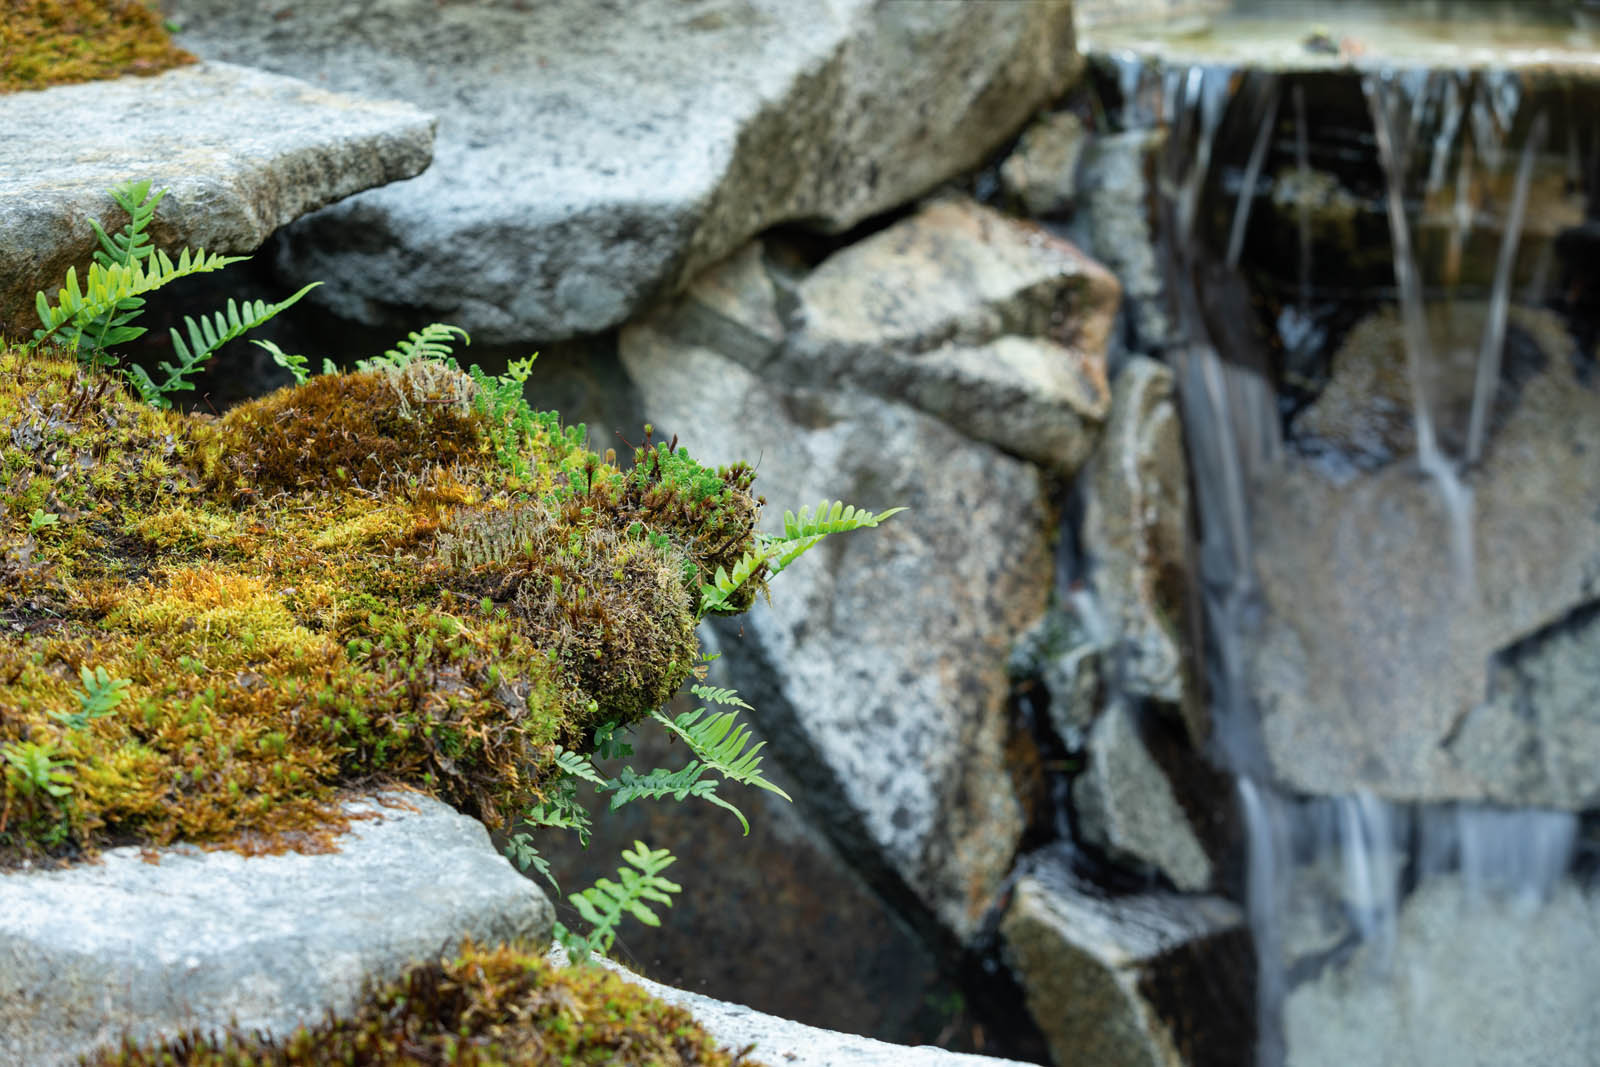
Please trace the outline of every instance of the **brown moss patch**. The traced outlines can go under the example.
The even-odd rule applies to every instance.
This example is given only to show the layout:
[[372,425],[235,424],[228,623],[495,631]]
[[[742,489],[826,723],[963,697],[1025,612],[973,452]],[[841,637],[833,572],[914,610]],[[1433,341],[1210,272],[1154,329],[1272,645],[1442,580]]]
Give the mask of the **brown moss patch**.
[[174,45],[155,7],[135,0],[0,0],[0,93],[108,79],[126,75],[151,75],[196,61],[196,56]]
[[[190,841],[254,850],[327,847],[342,789],[397,783],[414,786],[499,826],[541,801],[557,744],[580,751],[603,720],[633,721],[666,702],[689,674],[697,653],[694,603],[709,548],[734,543],[757,507],[744,487],[672,450],[646,472],[624,474],[549,413],[487,415],[474,380],[445,361],[388,362],[359,373],[324,376],[246,404],[221,417],[150,410],[109,378],[42,354],[0,345],[0,626],[0,868],[27,860],[71,860],[112,844]],[[86,669],[120,683],[118,698],[97,711]],[[508,440],[519,461],[503,463]]]
[[104,1049],[82,1061],[91,1067],[237,1067],[248,1064],[317,1067],[332,1065],[473,1067],[596,1064],[726,1067],[757,1067],[742,1054],[720,1048],[685,1010],[659,1000],[599,966],[556,969],[528,947],[476,948],[468,943],[457,956],[414,966],[398,981],[372,991],[349,1018],[331,1018],[277,1041],[243,1034],[209,1035],[191,1033],[165,1045],[124,1043],[120,1049]]

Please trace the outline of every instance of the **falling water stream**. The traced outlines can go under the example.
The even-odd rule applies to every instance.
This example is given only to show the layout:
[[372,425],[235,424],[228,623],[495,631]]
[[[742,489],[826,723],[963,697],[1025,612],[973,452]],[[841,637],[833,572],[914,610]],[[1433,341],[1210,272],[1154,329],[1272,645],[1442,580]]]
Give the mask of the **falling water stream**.
[[[1317,102],[1302,79],[1218,64],[1164,65],[1127,53],[1109,53],[1124,125],[1161,124],[1167,137],[1157,185],[1173,332],[1162,353],[1177,374],[1196,496],[1214,759],[1234,773],[1248,852],[1245,893],[1258,956],[1258,1064],[1273,1067],[1296,1060],[1283,1024],[1286,999],[1304,973],[1362,951],[1365,982],[1403,985],[1419,1006],[1435,977],[1407,971],[1400,921],[1407,895],[1434,879],[1457,879],[1469,900],[1534,913],[1571,866],[1578,823],[1571,812],[1451,803],[1396,802],[1366,789],[1339,796],[1296,796],[1275,781],[1246,677],[1250,641],[1264,610],[1251,538],[1262,515],[1252,513],[1252,484],[1283,455],[1281,402],[1267,374],[1218,336],[1200,288],[1238,274],[1266,160],[1278,141],[1307,190]],[[1374,68],[1362,78],[1393,252],[1393,294],[1403,332],[1415,466],[1447,518],[1456,603],[1462,613],[1485,611],[1477,583],[1473,475],[1492,434],[1514,279],[1535,160],[1549,139],[1549,116],[1529,108],[1513,73]],[[1485,225],[1500,232],[1463,441],[1451,446],[1439,432],[1441,339],[1430,332],[1429,297],[1456,300],[1463,247]],[[1276,322],[1281,344],[1289,352],[1318,347],[1311,211],[1303,195],[1296,209],[1299,277]],[[1220,257],[1205,249],[1199,227],[1208,188],[1221,189],[1219,133],[1225,121],[1247,125],[1232,143],[1250,145],[1234,178]],[[1455,190],[1441,280],[1425,279],[1415,243],[1417,184],[1428,197]],[[1297,948],[1313,899],[1334,904],[1333,933],[1314,951]],[[1513,166],[1508,195],[1489,209],[1472,201],[1473,189],[1492,184]]]

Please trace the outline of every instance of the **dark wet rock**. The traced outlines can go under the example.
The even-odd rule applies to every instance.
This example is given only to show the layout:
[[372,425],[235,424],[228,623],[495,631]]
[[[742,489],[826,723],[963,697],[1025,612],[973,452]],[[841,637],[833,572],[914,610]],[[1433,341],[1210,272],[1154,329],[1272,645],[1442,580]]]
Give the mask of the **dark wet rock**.
[[1085,770],[1074,781],[1073,796],[1080,831],[1086,843],[1101,848],[1111,859],[1162,872],[1179,890],[1200,891],[1210,887],[1214,874],[1213,865],[1161,766],[1155,761],[1141,737],[1138,712],[1120,700],[1103,710],[1088,736]]
[[1197,1067],[1251,1062],[1253,967],[1249,939],[1237,907],[1219,898],[1156,893],[1111,897],[1074,879],[1063,853],[1051,852],[1033,855],[1015,887],[1000,929],[1008,964],[1026,991],[1028,1006],[1047,1034],[1056,1065],[1092,1064],[1113,1067]]
[[1076,751],[1084,746],[1086,734],[1100,710],[1102,698],[1101,648],[1075,612],[1053,608],[1019,640],[1012,653],[1009,670],[1016,679],[1037,679],[1044,688],[1049,701],[1048,719],[1058,738],[1069,750]]
[[1166,291],[1151,222],[1155,205],[1154,186],[1157,162],[1166,140],[1160,129],[1141,129],[1122,133],[1095,135],[1085,147],[1078,174],[1078,201],[1069,232],[1087,251],[1113,272],[1122,285],[1136,346],[1152,351],[1174,340],[1173,327],[1166,308]]
[[389,0],[359,4],[313,0],[279,8],[212,0],[184,0],[181,43],[202,56],[246,62],[355,91],[405,98],[441,114],[437,165],[415,184],[323,213],[291,231],[280,250],[280,266],[295,278],[328,280],[318,298],[369,325],[383,322],[400,306],[463,325],[482,343],[555,340],[617,326],[775,223],[798,221],[834,233],[927,192],[940,181],[975,166],[1077,76],[1070,3],[958,4],[857,0],[822,8],[779,0],[659,0],[598,6],[585,0],[534,3]]
[[101,862],[61,871],[0,872],[0,1059],[17,1064],[62,1064],[100,1044],[115,1042],[125,1030],[141,1040],[190,1028],[266,1030],[282,1035],[333,1010],[348,1011],[368,980],[393,980],[408,965],[470,936],[481,944],[524,938],[541,942],[549,938],[555,913],[545,896],[498,855],[481,824],[430,798],[408,793],[390,795],[385,806],[360,805],[383,818],[356,821],[332,854],[246,856],[181,846],[157,851],[154,862],[137,846],[109,850]]
[[273,231],[305,214],[358,192],[416,175],[429,165],[433,148],[433,118],[408,104],[352,97],[292,79],[220,62],[177,69],[152,78],[129,78],[0,95],[0,247],[0,325],[18,333],[33,325],[34,292],[45,288],[53,300],[68,265],[84,270],[97,243],[87,220],[96,219],[113,233],[128,220],[105,190],[131,180],[150,180],[153,189],[168,188],[151,231],[159,247],[188,245],[227,255],[253,252]]

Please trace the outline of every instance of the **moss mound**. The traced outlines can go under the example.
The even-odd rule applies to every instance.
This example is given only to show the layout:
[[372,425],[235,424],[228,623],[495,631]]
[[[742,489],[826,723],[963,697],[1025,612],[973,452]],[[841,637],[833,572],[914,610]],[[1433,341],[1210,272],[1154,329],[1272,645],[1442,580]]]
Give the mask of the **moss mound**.
[[397,982],[374,991],[349,1018],[333,1018],[277,1041],[254,1036],[189,1034],[166,1045],[124,1045],[85,1059],[89,1067],[240,1067],[257,1064],[308,1067],[324,1065],[433,1065],[457,1067],[593,1064],[730,1067],[754,1062],[719,1048],[685,1010],[666,1004],[598,966],[556,970],[536,954],[510,946],[484,951],[468,944],[458,956],[416,966]]
[[[247,851],[325,848],[342,823],[337,803],[344,788],[408,783],[498,826],[540,800],[557,744],[582,751],[601,721],[633,721],[666,701],[688,676],[697,654],[693,625],[700,577],[719,553],[747,550],[758,508],[745,470],[710,472],[673,447],[647,469],[625,472],[582,446],[582,428],[562,428],[553,414],[496,417],[475,399],[482,384],[443,361],[420,361],[313,379],[213,417],[154,411],[108,378],[41,354],[0,345],[0,723],[0,866],[45,859],[70,860],[114,843],[214,842]],[[504,462],[509,441],[520,462]]]
[[154,5],[134,0],[0,0],[0,93],[107,79],[127,75],[151,75],[196,61],[196,57],[173,44]]

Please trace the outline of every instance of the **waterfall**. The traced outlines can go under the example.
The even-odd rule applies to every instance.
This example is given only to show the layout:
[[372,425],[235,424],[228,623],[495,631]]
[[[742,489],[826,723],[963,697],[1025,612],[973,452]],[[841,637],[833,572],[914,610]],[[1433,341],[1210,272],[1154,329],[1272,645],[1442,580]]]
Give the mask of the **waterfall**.
[[[1402,919],[1407,896],[1429,882],[1458,879],[1469,901],[1512,904],[1527,915],[1549,898],[1572,864],[1579,820],[1570,812],[1455,802],[1396,802],[1367,789],[1333,797],[1296,795],[1275,782],[1249,686],[1250,648],[1264,621],[1254,550],[1256,524],[1271,517],[1252,514],[1252,485],[1282,459],[1281,412],[1275,388],[1260,367],[1220,344],[1201,284],[1236,273],[1246,252],[1251,216],[1264,170],[1282,135],[1303,197],[1295,208],[1299,264],[1294,300],[1278,316],[1279,335],[1289,348],[1315,348],[1313,228],[1309,207],[1311,126],[1304,85],[1272,75],[1199,65],[1158,72],[1131,54],[1112,55],[1126,124],[1160,116],[1169,134],[1158,180],[1161,242],[1175,334],[1162,353],[1176,373],[1195,492],[1213,760],[1234,773],[1246,848],[1245,904],[1257,951],[1258,1065],[1267,1067],[1294,1062],[1282,1014],[1295,977],[1361,951],[1364,981],[1397,984],[1420,1010],[1439,978],[1422,972],[1407,959]],[[1511,140],[1524,102],[1515,76],[1378,70],[1362,79],[1383,186],[1381,196],[1393,247],[1393,277],[1403,336],[1416,466],[1443,505],[1461,610],[1481,610],[1475,579],[1473,470],[1489,448],[1515,269],[1534,165],[1550,132],[1544,113],[1523,123],[1519,158]],[[1408,196],[1414,170],[1426,197],[1455,191],[1444,257],[1444,288],[1454,300],[1465,246],[1485,220],[1472,204],[1474,182],[1493,180],[1513,157],[1518,160],[1509,201],[1495,206],[1500,235],[1483,333],[1477,342],[1469,421],[1459,449],[1441,435],[1440,359],[1429,325],[1427,288],[1413,235],[1416,213]],[[1220,215],[1219,143],[1227,122],[1246,124],[1249,148],[1229,208],[1220,257],[1206,251],[1202,220]],[[1329,908],[1322,921],[1333,932],[1309,949],[1294,945],[1298,915],[1314,896]],[[1152,85],[1161,87],[1158,106],[1145,106]]]

